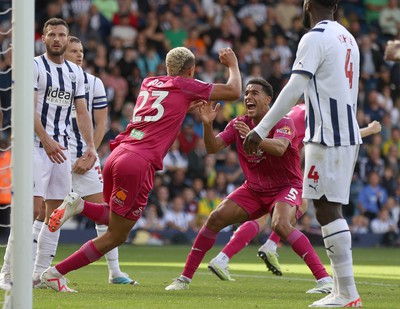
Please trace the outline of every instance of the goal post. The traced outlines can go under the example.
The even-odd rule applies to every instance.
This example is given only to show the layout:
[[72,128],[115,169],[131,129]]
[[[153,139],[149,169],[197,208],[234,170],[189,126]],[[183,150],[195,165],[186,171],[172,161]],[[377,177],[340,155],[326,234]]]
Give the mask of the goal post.
[[14,242],[12,257],[12,271],[13,285],[11,293],[11,309],[23,309],[32,308],[32,272],[33,268],[32,261],[32,228],[33,206],[33,137],[34,127],[33,114],[34,110],[33,79],[34,35],[34,7],[35,1],[12,0],[12,79],[13,83],[12,90],[12,176],[13,192],[11,216],[11,231]]

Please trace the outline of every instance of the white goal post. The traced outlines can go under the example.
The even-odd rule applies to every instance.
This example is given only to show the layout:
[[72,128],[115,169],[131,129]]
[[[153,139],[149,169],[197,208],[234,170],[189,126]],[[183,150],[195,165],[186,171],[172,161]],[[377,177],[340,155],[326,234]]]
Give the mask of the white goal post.
[[32,240],[33,196],[33,113],[34,109],[33,78],[34,38],[34,23],[35,1],[12,0],[12,7],[12,96],[12,176],[13,192],[11,216],[11,229],[14,242],[12,257],[12,273],[13,283],[10,300],[12,309],[27,309],[32,308],[32,272],[33,268],[32,261]]

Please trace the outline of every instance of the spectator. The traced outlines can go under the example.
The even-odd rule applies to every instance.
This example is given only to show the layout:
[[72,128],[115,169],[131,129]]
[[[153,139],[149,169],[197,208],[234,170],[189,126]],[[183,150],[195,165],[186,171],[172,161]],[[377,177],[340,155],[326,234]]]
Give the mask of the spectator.
[[203,139],[201,139],[201,138],[197,140],[196,145],[194,149],[188,153],[188,167],[187,178],[191,179],[192,180],[196,178],[201,178],[204,176],[205,170],[205,163],[204,163],[207,152],[206,152]]
[[170,19],[171,29],[166,30],[165,33],[165,39],[166,37],[165,46],[166,50],[169,50],[176,47],[183,46],[184,46],[184,43],[188,36],[188,29],[184,29],[182,26],[181,20],[178,16],[170,15]]
[[216,192],[214,188],[207,188],[205,197],[200,199],[198,205],[198,209],[196,219],[196,225],[195,225],[197,230],[202,227],[211,212],[222,202],[221,198],[217,197]]
[[292,26],[293,19],[298,16],[301,15],[301,12],[296,2],[296,0],[284,0],[280,2],[275,6],[275,12],[278,24],[279,24],[281,28],[285,31],[289,30]]
[[172,206],[171,210],[167,211],[166,216],[165,214],[166,229],[165,233],[171,241],[172,243],[179,244],[186,243],[189,241],[187,233],[192,225],[194,226],[194,220],[195,218],[192,214],[185,212],[185,208],[184,199],[179,194],[173,198],[172,202]]
[[180,150],[179,149],[179,140],[175,139],[174,143],[172,145],[163,160],[164,170],[162,170],[170,176],[177,170],[179,169],[184,170],[185,174],[188,168],[188,160],[186,156],[182,154]]
[[267,21],[267,7],[264,3],[260,3],[260,1],[258,0],[249,0],[248,2],[241,7],[237,13],[237,17],[241,20],[245,18],[246,17],[251,16],[254,20],[254,21],[257,26],[261,26],[263,24]]
[[352,233],[355,234],[367,234],[369,231],[369,220],[366,216],[362,215],[356,215],[352,217],[352,219],[350,227]]
[[171,181],[168,186],[170,191],[170,195],[172,199],[173,198],[178,195],[180,195],[184,188],[186,188],[189,184],[189,183],[186,178],[186,174],[185,170],[181,169],[176,169],[172,174]]
[[365,115],[368,116],[369,122],[376,120],[377,121],[382,122],[382,119],[385,113],[385,111],[381,106],[379,100],[378,93],[375,89],[371,89],[368,94],[367,105],[364,107]]
[[196,216],[198,211],[198,200],[196,199],[194,190],[190,187],[185,187],[182,193],[182,197],[184,201],[185,206],[184,210],[188,213],[194,215],[192,216]]
[[156,204],[159,211],[162,215],[164,217],[168,210],[171,209],[170,198],[170,191],[168,187],[164,185],[161,185],[156,191]]
[[194,131],[194,121],[192,117],[193,116],[187,115],[183,123],[182,129],[177,138],[178,138],[180,145],[180,150],[183,154],[187,155],[189,152],[193,151],[199,138],[199,137]]
[[390,246],[394,245],[398,237],[398,229],[393,219],[391,219],[389,211],[385,207],[379,211],[377,218],[374,218],[371,222],[371,231],[375,234],[383,234],[382,244],[385,245]]
[[[400,128],[398,127],[393,127],[391,131],[391,135],[389,140],[384,143],[383,146],[382,152],[385,157],[389,152],[389,148],[390,149],[392,145],[396,146],[400,154]],[[398,157],[399,158],[400,160],[400,157]]]
[[398,0],[388,0],[387,5],[380,11],[379,16],[379,24],[382,32],[385,36],[385,39],[395,39],[399,31],[400,25],[400,10]]
[[367,184],[363,186],[363,187],[359,194],[358,201],[358,207],[360,214],[361,214],[367,217],[371,220],[375,218],[380,210],[387,201],[387,192],[383,187],[379,185],[380,177],[378,173],[372,170],[369,175]]
[[389,149],[389,153],[384,157],[385,162],[385,166],[386,166],[393,171],[394,175],[399,175],[400,167],[399,149],[398,148],[396,145],[392,145]]
[[120,124],[122,128],[126,128],[126,127],[132,119],[133,117],[134,103],[130,102],[125,102],[123,106],[121,111]]
[[232,150],[228,150],[226,157],[225,164],[216,170],[225,172],[227,178],[227,182],[231,184],[239,185],[243,183],[245,179],[242,170],[238,161],[238,157],[236,152]]
[[368,153],[368,157],[364,158],[361,158],[359,168],[360,172],[360,176],[364,183],[367,182],[368,174],[369,176],[371,172],[375,172],[380,176],[378,177],[383,177],[384,171],[384,162],[382,158],[380,156],[380,148],[374,145],[370,147]]

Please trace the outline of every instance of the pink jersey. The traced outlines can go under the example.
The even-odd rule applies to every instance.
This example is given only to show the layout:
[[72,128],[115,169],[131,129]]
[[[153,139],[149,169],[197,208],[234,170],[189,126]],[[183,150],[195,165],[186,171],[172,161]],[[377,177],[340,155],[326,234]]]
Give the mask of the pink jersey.
[[131,150],[139,154],[145,158],[159,170],[163,167],[162,161],[176,137],[181,127],[182,123],[189,108],[191,101],[202,99],[209,100],[213,85],[194,79],[170,76],[159,76],[144,79],[135,106],[132,120],[127,127],[126,130],[117,136],[116,140],[111,143],[112,149],[121,143],[124,148]]
[[295,188],[302,188],[302,175],[300,167],[300,161],[294,124],[291,118],[285,117],[278,122],[271,130],[267,138],[285,138],[289,140],[290,144],[282,157],[274,156],[261,151],[256,155],[248,156],[245,152],[243,146],[243,139],[234,127],[235,121],[241,121],[246,123],[252,130],[255,126],[249,116],[240,116],[230,121],[225,130],[218,135],[222,138],[227,145],[229,145],[235,142],[237,149],[240,163],[244,174],[246,178],[246,183],[250,189],[259,192],[263,192],[267,190],[279,191],[283,187],[291,186]]
[[292,119],[296,130],[298,145],[298,150],[302,149],[303,145],[303,141],[305,134],[305,104],[303,103],[304,104],[299,104],[294,106],[287,115],[288,116]]

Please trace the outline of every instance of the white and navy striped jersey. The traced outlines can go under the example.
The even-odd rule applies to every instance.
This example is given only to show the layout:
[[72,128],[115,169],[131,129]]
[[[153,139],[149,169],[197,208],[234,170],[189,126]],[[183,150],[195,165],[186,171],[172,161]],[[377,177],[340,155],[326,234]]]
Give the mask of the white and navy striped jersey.
[[[70,126],[71,105],[75,99],[84,98],[85,93],[84,84],[84,78],[82,69],[74,63],[65,60],[63,64],[57,64],[49,60],[45,54],[34,58],[34,89],[37,93],[36,111],[41,119],[41,122],[48,135],[65,147],[68,147],[68,137]],[[35,134],[35,146],[43,147],[38,137]]]
[[[93,110],[107,108],[107,102],[105,89],[102,81],[98,78],[88,73],[84,72],[85,97],[87,104],[87,108],[93,120]],[[86,149],[86,144],[83,139],[79,131],[76,118],[75,108],[76,107],[72,106],[71,119],[71,131],[69,143],[71,156],[73,160],[82,156]]]
[[338,23],[333,21],[322,21],[301,38],[298,49],[292,73],[306,74],[310,76],[310,81],[304,94],[307,112],[306,133],[304,141],[319,143],[326,146],[341,146],[361,144],[362,142],[356,117],[360,58],[357,43],[353,36],[342,26]]

